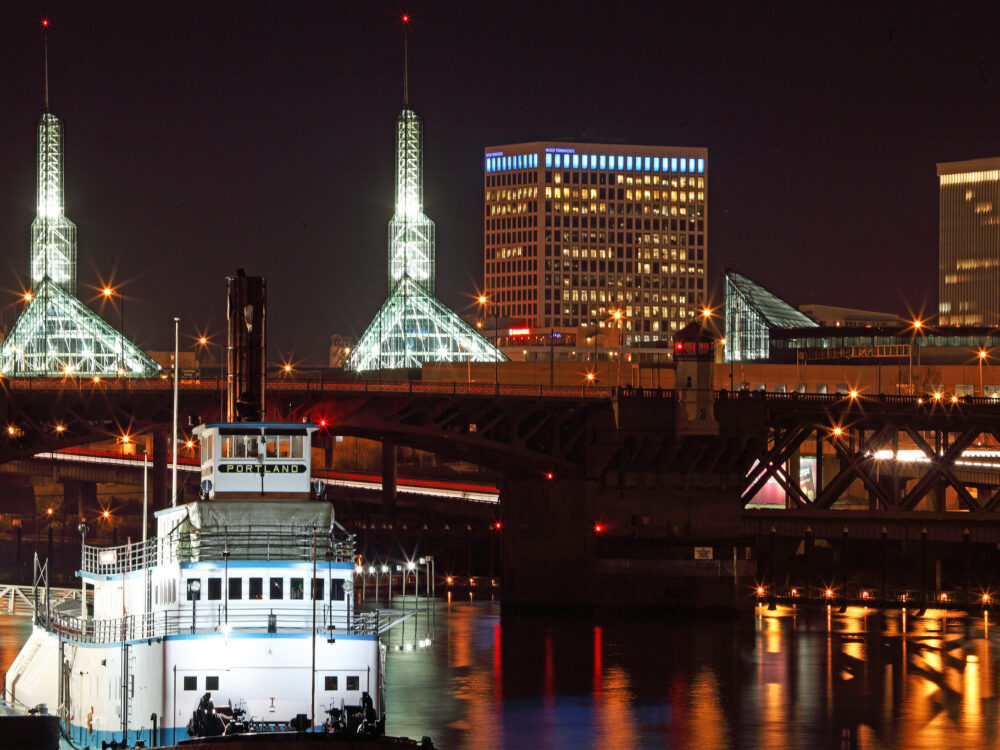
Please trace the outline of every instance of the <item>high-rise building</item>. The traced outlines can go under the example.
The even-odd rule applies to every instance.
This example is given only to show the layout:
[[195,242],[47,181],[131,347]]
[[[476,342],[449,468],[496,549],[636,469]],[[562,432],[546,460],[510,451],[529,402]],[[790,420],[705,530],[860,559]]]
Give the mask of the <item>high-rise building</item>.
[[939,183],[939,324],[944,325],[981,325],[994,326],[1000,324],[1000,157],[936,164]]
[[27,305],[0,347],[0,375],[57,376],[75,375],[125,377],[151,377],[161,369],[150,357],[90,309],[76,297],[77,269],[76,227],[65,215],[64,184],[64,143],[62,122],[49,110],[47,50],[46,46],[44,111],[39,125],[38,150],[37,215],[31,226],[30,272],[32,287],[24,296]]
[[498,317],[536,327],[623,327],[626,345],[668,341],[696,315],[705,300],[707,258],[707,149],[695,148],[539,141],[488,147],[484,155],[484,203],[485,291]]

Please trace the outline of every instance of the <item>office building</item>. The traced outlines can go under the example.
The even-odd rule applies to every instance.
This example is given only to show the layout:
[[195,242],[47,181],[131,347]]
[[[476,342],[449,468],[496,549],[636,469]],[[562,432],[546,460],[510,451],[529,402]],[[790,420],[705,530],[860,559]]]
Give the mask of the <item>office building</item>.
[[937,164],[939,186],[939,325],[994,326],[1000,324],[1000,157]]
[[488,147],[484,155],[484,292],[494,309],[488,311],[515,326],[553,328],[588,327],[620,327],[626,346],[640,346],[666,342],[701,310],[707,286],[707,149],[541,141]]

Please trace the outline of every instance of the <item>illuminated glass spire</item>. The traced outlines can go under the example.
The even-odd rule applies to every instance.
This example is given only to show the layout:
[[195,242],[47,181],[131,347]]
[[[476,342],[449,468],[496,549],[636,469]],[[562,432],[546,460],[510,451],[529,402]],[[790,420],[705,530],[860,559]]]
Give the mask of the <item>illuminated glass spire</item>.
[[49,111],[47,49],[46,36],[45,75],[45,110],[39,126],[38,157],[37,213],[31,228],[30,272],[32,285],[29,303],[0,347],[0,375],[63,376],[67,374],[143,377],[155,375],[161,367],[76,297],[77,268],[76,227],[64,214],[63,129],[61,121]]
[[395,212],[389,224],[389,296],[349,356],[344,368],[356,371],[419,367],[425,362],[482,362],[505,361],[507,357],[435,297],[435,261],[434,224],[423,212],[423,127],[421,118],[408,107],[408,77],[406,61],[406,33],[409,17],[403,15],[404,33],[404,107],[397,120]]
[[423,212],[422,146],[423,126],[421,118],[409,108],[404,108],[397,121],[397,152],[395,212],[389,224],[389,292],[394,291],[404,277],[408,277],[433,294],[435,282],[435,225]]

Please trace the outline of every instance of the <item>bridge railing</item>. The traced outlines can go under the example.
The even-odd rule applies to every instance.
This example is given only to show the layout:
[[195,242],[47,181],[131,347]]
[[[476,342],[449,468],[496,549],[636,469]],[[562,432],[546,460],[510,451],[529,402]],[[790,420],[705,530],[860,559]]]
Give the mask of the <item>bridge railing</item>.
[[[448,395],[492,395],[509,396],[607,399],[613,394],[613,388],[584,383],[576,386],[529,384],[503,384],[484,382],[455,382],[411,380],[395,381],[369,379],[347,380],[330,380],[323,378],[294,378],[278,377],[267,380],[266,388],[270,391],[295,392],[336,392],[431,394]],[[9,378],[4,381],[11,390],[64,391],[68,390],[91,391],[96,390],[142,392],[167,392],[173,389],[172,380],[159,378],[145,379],[96,379],[67,377],[63,378]],[[181,378],[177,383],[181,390],[210,392],[222,390],[227,386],[224,378]]]

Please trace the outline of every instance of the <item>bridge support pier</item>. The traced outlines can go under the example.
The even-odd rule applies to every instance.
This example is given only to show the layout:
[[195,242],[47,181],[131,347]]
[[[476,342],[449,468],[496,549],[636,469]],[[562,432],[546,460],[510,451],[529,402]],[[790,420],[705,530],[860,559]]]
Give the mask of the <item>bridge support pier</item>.
[[382,441],[382,512],[385,517],[390,518],[395,517],[397,490],[397,453],[395,443],[388,441]]

